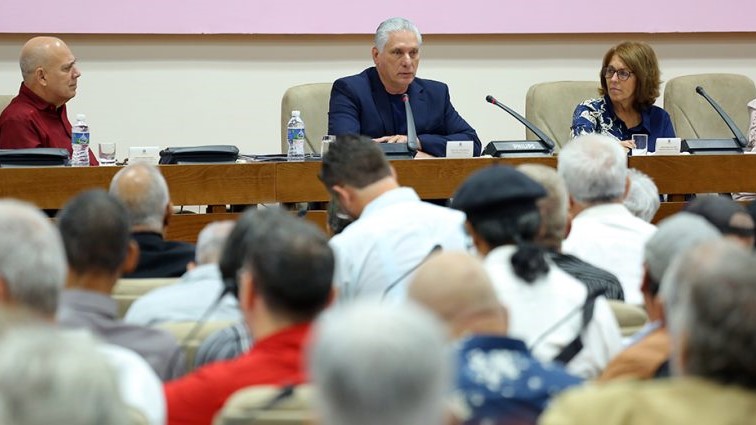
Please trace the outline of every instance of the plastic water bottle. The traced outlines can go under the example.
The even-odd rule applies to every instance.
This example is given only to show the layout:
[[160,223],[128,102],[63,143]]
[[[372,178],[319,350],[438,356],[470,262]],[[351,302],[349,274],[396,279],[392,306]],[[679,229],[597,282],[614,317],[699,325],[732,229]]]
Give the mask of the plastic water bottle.
[[85,114],[76,114],[76,122],[72,128],[72,147],[71,166],[89,166],[89,155],[88,151],[89,147],[90,137],[89,127],[87,123]]
[[288,123],[287,128],[287,135],[288,145],[287,160],[292,162],[297,161],[304,161],[305,124],[300,117],[300,111],[294,110],[291,114],[291,118]]

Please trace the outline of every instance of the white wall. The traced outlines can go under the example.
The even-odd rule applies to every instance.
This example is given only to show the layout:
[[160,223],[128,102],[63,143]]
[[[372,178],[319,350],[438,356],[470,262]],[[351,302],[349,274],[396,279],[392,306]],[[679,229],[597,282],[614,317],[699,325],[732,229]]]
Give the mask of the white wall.
[[[310,82],[324,82],[359,72],[370,64],[370,38],[366,36],[154,36],[70,35],[64,37],[78,58],[83,75],[79,81],[78,95],[69,104],[69,117],[85,112],[92,127],[94,141],[114,141],[118,143],[118,159],[125,157],[128,146],[162,145],[236,144],[243,153],[270,153],[280,151],[280,103],[282,94],[289,86]],[[710,72],[743,73],[756,81],[756,33],[742,34],[630,35],[563,35],[426,36],[418,76],[445,81],[450,85],[452,100],[458,110],[478,132],[484,143],[492,139],[523,138],[525,133],[521,125],[512,118],[484,101],[485,94],[492,94],[524,115],[525,96],[529,85],[546,81],[595,79],[603,54],[611,45],[628,38],[645,40],[653,45],[660,59],[664,80],[681,75]],[[27,35],[4,35],[0,41],[0,94],[15,94],[21,81],[16,57]]]

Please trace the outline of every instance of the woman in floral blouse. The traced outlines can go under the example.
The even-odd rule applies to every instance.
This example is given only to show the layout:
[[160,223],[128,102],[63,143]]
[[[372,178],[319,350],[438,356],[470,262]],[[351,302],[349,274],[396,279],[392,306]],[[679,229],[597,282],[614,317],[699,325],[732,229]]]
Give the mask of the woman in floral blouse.
[[585,101],[577,106],[573,115],[571,130],[573,137],[590,133],[599,133],[616,138],[622,146],[628,149],[633,148],[632,134],[648,134],[648,151],[654,151],[657,138],[675,137],[674,129],[668,113],[654,104],[660,93],[660,72],[656,56],[652,48],[647,43],[626,41],[611,48],[604,56],[600,72],[601,86],[599,93],[602,97]]

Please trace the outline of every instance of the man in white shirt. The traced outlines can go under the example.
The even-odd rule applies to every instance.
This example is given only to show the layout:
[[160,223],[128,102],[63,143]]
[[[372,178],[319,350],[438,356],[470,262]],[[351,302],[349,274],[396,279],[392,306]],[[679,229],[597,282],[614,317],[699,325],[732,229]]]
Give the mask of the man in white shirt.
[[357,220],[338,235],[333,237],[330,243],[336,255],[335,282],[341,301],[364,297],[374,297],[393,301],[404,299],[406,295],[406,284],[412,272],[431,252],[439,249],[448,250],[465,250],[466,239],[463,227],[464,214],[446,208],[421,201],[413,189],[399,186],[395,173],[380,149],[370,139],[359,136],[339,136],[323,159],[320,177],[328,191],[337,199],[345,213]]
[[129,309],[123,319],[128,323],[149,326],[167,322],[183,322],[199,320],[208,309],[217,302],[218,304],[210,316],[205,320],[216,321],[234,321],[242,319],[237,299],[229,294],[218,301],[219,296],[223,291],[224,287],[218,262],[227,238],[235,223],[229,220],[209,223],[199,234],[196,249],[195,263],[190,263],[189,270],[174,284],[155,289],[136,300]]
[[570,232],[563,245],[563,251],[615,274],[622,284],[626,303],[639,305],[644,302],[640,289],[643,272],[643,251],[645,243],[656,232],[656,227],[635,216],[623,205],[623,201],[630,188],[625,151],[612,138],[597,134],[576,137],[561,150],[558,159],[558,172],[564,179],[569,193],[571,212],[574,218]]
[[499,300],[510,312],[509,334],[514,338],[523,340],[535,357],[542,361],[557,361],[565,364],[568,372],[584,378],[592,378],[598,375],[610,360],[621,348],[621,338],[618,325],[605,298],[589,292],[584,285],[559,268],[551,261],[544,248],[533,242],[541,227],[540,213],[537,201],[548,193],[543,187],[522,173],[509,166],[494,166],[476,172],[463,183],[454,195],[452,207],[465,212],[467,217],[466,228],[470,234],[477,250],[484,258],[484,265],[495,287]]

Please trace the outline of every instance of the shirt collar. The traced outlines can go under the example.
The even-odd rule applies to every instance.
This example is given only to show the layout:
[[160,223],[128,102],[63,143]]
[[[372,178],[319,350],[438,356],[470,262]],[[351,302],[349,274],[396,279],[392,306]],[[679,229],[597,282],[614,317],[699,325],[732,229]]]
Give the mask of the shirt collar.
[[36,94],[22,82],[19,92],[19,96],[25,97],[33,106],[40,110],[44,110],[52,112],[57,112],[60,110],[64,111],[65,105],[63,105],[59,108],[57,108],[40,97]]
[[359,218],[370,216],[371,214],[375,214],[382,209],[397,204],[407,202],[420,202],[420,199],[414,189],[406,187],[400,187],[388,191],[379,196],[369,203],[363,210]]
[[628,216],[632,216],[632,214],[622,203],[609,203],[592,206],[580,212],[575,218],[584,218],[597,217],[614,216],[623,215]]
[[[627,127],[626,123],[623,123],[628,131],[632,130],[636,130],[634,133],[637,133],[637,129],[638,130],[645,131],[646,133],[650,133],[651,125],[651,107],[642,107],[640,111],[641,117],[641,122],[638,126],[631,128],[633,129]],[[617,120],[619,120],[614,110],[612,102],[608,95],[604,95],[604,101],[606,110],[612,117],[616,117]]]
[[499,349],[505,349],[511,351],[516,351],[524,353],[529,353],[528,349],[523,341],[505,336],[493,335],[474,335],[459,342],[463,351],[467,351],[471,349],[480,349],[484,350]]
[[111,297],[97,292],[77,289],[67,289],[62,291],[60,295],[62,303],[76,311],[91,312],[115,320],[118,312],[118,303]]

